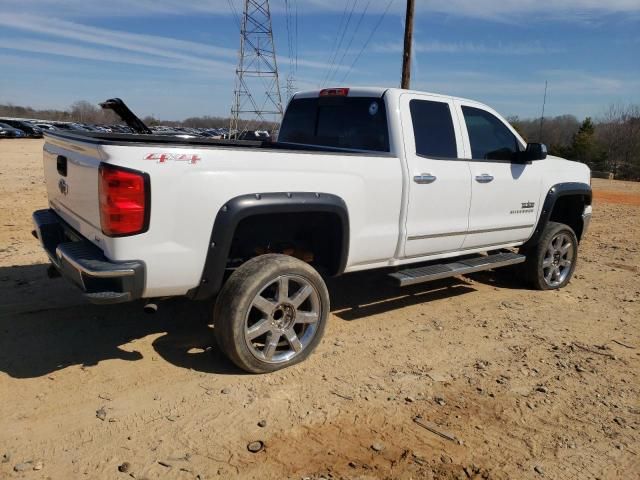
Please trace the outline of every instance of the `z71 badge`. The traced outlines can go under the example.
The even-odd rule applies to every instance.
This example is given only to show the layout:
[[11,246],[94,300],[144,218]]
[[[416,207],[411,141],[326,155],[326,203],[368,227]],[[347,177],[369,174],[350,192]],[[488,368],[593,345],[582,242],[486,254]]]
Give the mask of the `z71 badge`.
[[533,202],[522,202],[521,207],[523,209],[531,209],[534,207],[535,203]]
[[146,160],[154,160],[158,163],[165,163],[168,161],[184,161],[189,163],[194,164],[201,160],[200,156],[196,154],[185,154],[163,153],[149,153],[143,158]]

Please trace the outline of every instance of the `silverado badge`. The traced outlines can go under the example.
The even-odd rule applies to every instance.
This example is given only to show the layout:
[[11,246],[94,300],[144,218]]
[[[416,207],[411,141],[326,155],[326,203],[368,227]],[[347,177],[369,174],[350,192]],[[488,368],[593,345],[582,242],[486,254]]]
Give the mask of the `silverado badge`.
[[534,208],[535,204],[536,203],[528,201],[526,202],[521,202],[521,206],[519,209],[511,210],[510,209],[510,214],[523,214],[532,213]]

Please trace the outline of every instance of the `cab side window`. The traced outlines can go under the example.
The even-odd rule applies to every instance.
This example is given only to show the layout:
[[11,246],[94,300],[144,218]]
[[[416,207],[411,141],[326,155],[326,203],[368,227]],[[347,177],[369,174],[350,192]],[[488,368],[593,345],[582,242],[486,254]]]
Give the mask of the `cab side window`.
[[457,158],[457,147],[451,112],[448,104],[443,102],[420,100],[415,99],[410,101],[410,109],[415,139],[416,154],[422,156],[432,158]]
[[467,106],[462,106],[463,113],[468,133],[473,159],[500,160],[513,160],[520,149],[517,139],[504,123],[490,113],[484,110]]

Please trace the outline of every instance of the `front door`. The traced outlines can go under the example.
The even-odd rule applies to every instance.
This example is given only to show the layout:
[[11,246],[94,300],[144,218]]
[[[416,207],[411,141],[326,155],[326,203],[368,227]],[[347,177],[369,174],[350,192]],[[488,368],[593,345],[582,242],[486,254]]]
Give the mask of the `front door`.
[[417,257],[460,250],[468,228],[468,215],[471,199],[471,182],[468,161],[461,159],[463,151],[461,131],[458,122],[454,122],[454,106],[452,101],[444,97],[416,94],[403,94],[400,100],[405,151],[409,176],[409,199],[406,220],[406,238],[404,252],[404,257]]
[[525,163],[516,161],[516,153],[524,149],[524,143],[517,136],[510,126],[495,113],[483,106],[471,103],[455,101],[457,110],[465,126],[463,133],[471,174],[471,206],[469,214],[469,228],[462,247],[466,249],[486,247],[502,244],[517,243],[528,239],[534,229],[539,208],[541,181],[541,164],[537,161]]

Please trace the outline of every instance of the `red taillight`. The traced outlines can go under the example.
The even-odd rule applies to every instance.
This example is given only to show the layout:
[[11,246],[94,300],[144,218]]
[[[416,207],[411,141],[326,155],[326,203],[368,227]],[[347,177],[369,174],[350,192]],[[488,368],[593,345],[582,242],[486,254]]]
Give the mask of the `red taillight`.
[[146,231],[148,227],[149,198],[147,198],[149,190],[147,174],[108,165],[102,164],[99,171],[99,200],[102,232],[109,236],[120,236],[137,234]]
[[328,96],[347,96],[349,92],[349,88],[330,88],[328,89],[324,89],[320,91],[320,95],[321,97]]

